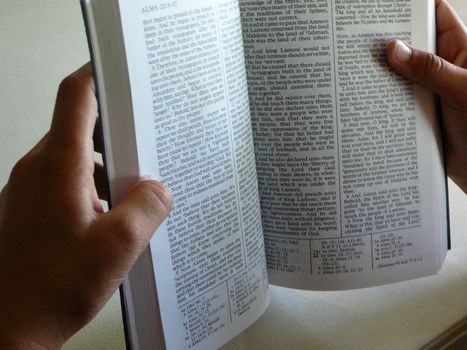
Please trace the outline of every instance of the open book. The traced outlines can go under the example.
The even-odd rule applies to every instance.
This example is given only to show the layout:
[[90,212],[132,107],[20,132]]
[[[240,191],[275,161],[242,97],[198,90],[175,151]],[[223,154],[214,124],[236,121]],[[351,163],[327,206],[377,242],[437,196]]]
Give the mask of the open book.
[[388,40],[402,38],[425,50],[435,51],[435,0],[314,0],[82,0],[97,82],[103,126],[106,161],[112,202],[116,203],[139,176],[150,173],[163,180],[174,195],[175,207],[122,287],[128,344],[134,349],[215,349],[256,321],[268,306],[268,283],[294,288],[317,290],[333,290],[367,287],[435,274],[443,263],[449,244],[446,185],[441,140],[433,95],[406,82],[388,68],[384,54]]

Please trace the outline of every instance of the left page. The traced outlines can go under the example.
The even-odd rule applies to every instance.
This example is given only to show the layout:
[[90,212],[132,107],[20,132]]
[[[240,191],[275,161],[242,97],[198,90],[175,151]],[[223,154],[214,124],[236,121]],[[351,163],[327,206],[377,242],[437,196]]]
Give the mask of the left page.
[[[106,8],[114,6],[121,25],[125,57],[118,57],[113,44],[101,37],[94,38],[100,55],[107,55],[110,62],[124,59],[128,68],[132,121],[127,130],[111,115],[106,116],[106,95],[116,88],[113,75],[105,72],[106,63],[96,60],[112,200],[117,200],[125,191],[125,179],[119,178],[118,163],[134,163],[127,177],[152,174],[161,179],[172,192],[175,204],[171,215],[158,231],[151,243],[152,258],[166,347],[170,349],[216,349],[258,319],[267,307],[269,296],[256,174],[238,2],[229,0],[169,1],[92,0],[95,5],[91,10],[95,24],[103,26]],[[134,142],[136,153],[134,161],[123,159],[121,153]]]

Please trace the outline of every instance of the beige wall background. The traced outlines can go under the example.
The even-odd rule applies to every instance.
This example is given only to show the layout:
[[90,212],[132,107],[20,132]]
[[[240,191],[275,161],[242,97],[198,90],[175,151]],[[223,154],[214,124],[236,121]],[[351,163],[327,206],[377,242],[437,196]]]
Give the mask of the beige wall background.
[[[334,293],[311,293],[272,287],[272,303],[266,314],[252,327],[223,348],[231,349],[416,349],[447,328],[467,315],[467,240],[465,236],[467,201],[464,194],[451,184],[450,188],[453,237],[453,249],[440,275],[419,280],[366,290]],[[4,185],[15,162],[40,139],[49,128],[57,86],[62,78],[89,60],[88,50],[78,1],[48,0],[35,1],[21,0],[1,0],[0,5],[0,177],[0,186]],[[116,350],[125,348],[119,300],[117,293],[96,319],[69,341],[65,346],[65,350],[89,349]],[[467,20],[467,4],[465,0],[450,0],[451,4],[456,8],[463,18]]]

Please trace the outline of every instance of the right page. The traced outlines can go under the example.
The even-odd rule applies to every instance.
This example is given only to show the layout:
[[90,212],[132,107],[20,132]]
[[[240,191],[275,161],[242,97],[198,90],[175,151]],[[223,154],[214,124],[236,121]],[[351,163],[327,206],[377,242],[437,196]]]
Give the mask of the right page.
[[357,288],[404,280],[434,274],[440,269],[447,250],[448,234],[446,184],[440,135],[433,94],[409,83],[392,71],[386,61],[386,47],[389,40],[399,37],[422,49],[435,51],[435,0],[276,0],[272,1],[240,0],[247,71],[269,277],[270,283],[297,288],[323,290]]

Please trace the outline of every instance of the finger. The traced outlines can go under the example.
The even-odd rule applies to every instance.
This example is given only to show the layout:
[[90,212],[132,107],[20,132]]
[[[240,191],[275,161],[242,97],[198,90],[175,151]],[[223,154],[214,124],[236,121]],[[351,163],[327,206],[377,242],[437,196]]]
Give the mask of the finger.
[[467,47],[467,32],[466,27],[450,5],[446,0],[437,0],[437,32],[438,54],[449,62],[453,63],[459,54],[463,50]]
[[107,214],[101,218],[100,227],[102,232],[111,232],[108,236],[102,238],[110,241],[109,243],[115,248],[114,251],[122,251],[135,260],[142,252],[147,245],[151,237],[159,226],[168,215],[173,203],[171,195],[161,183],[152,179],[144,179],[144,178],[133,186],[123,200]]
[[429,88],[434,91],[439,95],[450,101],[456,101],[464,105],[466,104],[465,100],[465,88],[467,85],[467,70],[452,64],[441,58],[433,54],[418,50],[409,46],[400,40],[396,40],[388,45],[388,60],[391,65],[397,72],[413,82],[417,83]]
[[94,91],[90,64],[89,63],[84,66],[63,80],[59,88],[50,134],[50,140],[54,145],[70,151],[81,150],[89,151],[88,148],[92,148],[92,137],[97,115],[97,103]]
[[107,201],[109,200],[106,173],[104,168],[101,164],[95,163],[94,174],[94,180],[96,188],[96,189],[99,199]]

